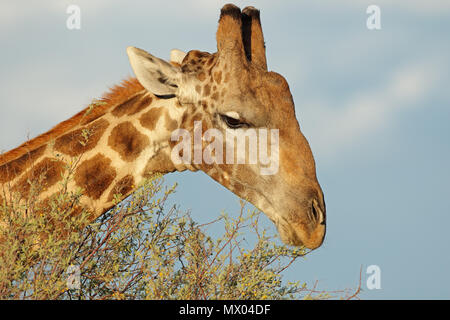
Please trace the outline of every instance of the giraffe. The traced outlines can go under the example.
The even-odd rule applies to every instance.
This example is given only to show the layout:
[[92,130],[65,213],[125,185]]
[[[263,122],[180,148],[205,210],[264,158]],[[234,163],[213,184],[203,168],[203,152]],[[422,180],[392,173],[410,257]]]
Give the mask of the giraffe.
[[[81,204],[91,210],[93,217],[98,217],[114,206],[113,194],[121,193],[123,199],[132,193],[142,180],[151,174],[189,171],[202,171],[240,197],[246,199],[267,215],[277,227],[281,240],[287,244],[315,249],[323,243],[326,227],[324,196],[317,179],[314,158],[307,140],[302,133],[295,115],[294,104],[287,81],[280,75],[268,70],[259,10],[252,7],[241,9],[232,4],[226,4],[221,10],[216,37],[218,51],[213,54],[193,49],[187,53],[173,49],[169,62],[136,47],[127,47],[127,53],[136,78],[129,78],[106,93],[97,105],[89,107],[45,133],[0,156],[0,201],[7,200],[14,191],[26,196],[30,191],[29,181],[40,175],[44,176],[39,199],[43,201],[56,192],[65,163],[73,163],[74,178],[67,185],[68,190],[83,189]],[[244,133],[251,128],[276,129],[279,135],[278,149],[279,169],[276,174],[262,175],[259,170],[262,164],[253,164],[176,162],[171,155],[178,142],[171,139],[173,131],[182,128],[192,133],[196,123],[200,123],[203,131],[213,128],[219,132],[232,131]],[[205,149],[205,142],[199,148]]]

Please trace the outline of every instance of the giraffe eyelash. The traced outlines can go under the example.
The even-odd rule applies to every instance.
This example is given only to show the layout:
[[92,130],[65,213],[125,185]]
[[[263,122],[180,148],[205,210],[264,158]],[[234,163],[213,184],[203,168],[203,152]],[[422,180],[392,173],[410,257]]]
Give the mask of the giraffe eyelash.
[[220,114],[220,116],[222,120],[228,127],[232,129],[245,128],[250,126],[250,124],[230,116],[224,114]]

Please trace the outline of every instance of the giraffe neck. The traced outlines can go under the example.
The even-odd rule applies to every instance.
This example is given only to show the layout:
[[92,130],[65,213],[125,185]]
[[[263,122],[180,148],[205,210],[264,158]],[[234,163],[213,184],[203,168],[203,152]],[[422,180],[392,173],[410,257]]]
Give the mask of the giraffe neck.
[[[128,195],[148,176],[154,173],[164,173],[186,170],[184,166],[175,166],[170,159],[170,138],[172,131],[179,127],[185,110],[178,102],[177,98],[167,99],[159,99],[144,89],[137,87],[141,89],[128,92],[121,102],[112,104],[110,99],[105,107],[101,104],[84,110],[76,125],[72,125],[69,130],[59,132],[43,143],[29,142],[21,146],[28,146],[22,155],[4,163],[0,162],[0,177],[1,197],[8,199],[12,192],[19,193],[25,200],[30,192],[30,181],[37,181],[39,177],[43,177],[39,199],[44,201],[60,189],[59,181],[64,180],[64,175],[71,174],[72,178],[68,181],[67,188],[69,192],[82,188],[81,204],[89,208],[96,217],[113,206],[114,194],[121,194],[123,198]],[[35,139],[45,139],[41,136]],[[96,111],[97,107],[103,110]]]

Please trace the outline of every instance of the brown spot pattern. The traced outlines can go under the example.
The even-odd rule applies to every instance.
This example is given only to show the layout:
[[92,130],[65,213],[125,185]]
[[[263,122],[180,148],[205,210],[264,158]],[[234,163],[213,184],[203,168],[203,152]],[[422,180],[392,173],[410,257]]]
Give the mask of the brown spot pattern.
[[215,56],[213,55],[211,55],[208,59],[206,63],[207,68],[208,67],[212,66],[212,64],[213,64],[215,60]]
[[202,72],[198,74],[197,77],[198,80],[203,81],[205,80],[206,76],[204,72]]
[[132,115],[137,113],[141,111],[147,107],[151,104],[153,100],[151,96],[147,95],[142,98],[142,96],[138,95],[127,101],[119,105],[113,109],[112,114],[117,117],[121,117],[125,115]]
[[235,182],[233,185],[233,192],[238,195],[242,195],[245,189],[245,188],[240,182],[236,181]]
[[13,191],[18,192],[22,194],[22,196],[28,196],[30,191],[31,186],[29,182],[37,182],[42,189],[40,190],[44,190],[52,186],[62,179],[62,174],[65,168],[63,161],[56,160],[53,158],[47,157],[35,165],[33,167],[28,173],[19,179],[19,180],[12,189]]
[[162,113],[163,109],[162,107],[157,107],[159,108],[152,108],[147,112],[142,115],[139,120],[142,126],[151,130],[154,130],[159,119]]
[[47,146],[45,145],[29,152],[14,160],[4,164],[0,166],[0,183],[4,183],[8,181],[12,180],[20,174],[27,168],[44,153]]
[[209,84],[206,84],[203,89],[203,94],[205,97],[209,96],[210,92],[210,88],[211,88]]
[[227,73],[225,74],[224,83],[228,83],[230,79],[230,73]]
[[114,195],[119,194],[123,196],[125,196],[134,189],[134,183],[135,185],[134,179],[132,175],[128,174],[118,181],[110,192],[109,196],[108,197],[108,201],[112,201],[114,199]]
[[[97,144],[109,124],[108,120],[100,119],[87,126],[81,128],[68,133],[56,139],[54,147],[55,150],[63,153],[73,157],[77,156],[90,150],[94,148]],[[83,138],[83,132],[85,129],[88,134],[88,139],[87,142],[84,136]]]
[[162,152],[157,154],[153,157],[149,159],[144,170],[144,176],[149,176],[154,173],[165,173],[172,172],[176,170],[170,158],[166,153]]
[[116,170],[111,165],[111,160],[100,154],[97,155],[88,160],[85,161],[78,166],[74,178],[77,185],[85,190],[86,195],[94,199],[99,199],[103,193],[110,185],[116,176]]
[[114,116],[119,117],[123,116],[127,113],[128,109],[132,108],[132,106],[136,105],[140,97],[137,95],[119,105],[114,108],[111,112]]
[[133,126],[131,122],[127,121],[117,125],[111,132],[108,141],[108,145],[114,150],[119,153],[121,158],[126,161],[134,161],[139,155],[142,151],[149,143],[148,137],[141,133]]
[[178,124],[177,121],[171,118],[168,112],[166,112],[165,115],[165,128],[169,131],[173,131],[178,128]]
[[222,79],[222,71],[217,71],[219,72],[215,72],[214,75],[214,81],[218,84],[220,84]]
[[[136,78],[132,78],[123,81],[120,85],[114,86],[111,91],[105,94],[99,101],[106,103],[97,106],[90,112],[88,117],[86,117],[86,111],[89,109],[84,109],[71,118],[58,124],[51,130],[42,134],[35,138],[24,143],[18,147],[0,155],[0,164],[2,165],[12,161],[26,154],[31,150],[35,150],[62,135],[68,132],[79,125],[87,122],[84,121],[91,119],[96,119],[100,116],[105,114],[107,110],[113,106],[122,103],[137,93],[145,90]],[[158,99],[155,96],[154,99]]]
[[218,92],[214,92],[211,97],[211,99],[215,101],[218,100],[218,96],[219,96]]

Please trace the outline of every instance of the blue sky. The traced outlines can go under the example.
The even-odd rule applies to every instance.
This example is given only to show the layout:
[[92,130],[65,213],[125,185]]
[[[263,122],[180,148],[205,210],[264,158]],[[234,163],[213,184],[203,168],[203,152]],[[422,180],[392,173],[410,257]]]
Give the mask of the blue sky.
[[[450,41],[450,3],[446,1],[401,0],[397,1],[346,1],[324,0],[317,1],[234,1],[239,6],[253,5],[260,9],[266,44],[269,69],[284,75],[289,82],[301,128],[310,143],[316,159],[318,177],[324,191],[327,205],[328,229],[324,245],[290,268],[286,275],[289,280],[302,280],[312,285],[318,280],[318,289],[333,290],[357,286],[360,270],[363,266],[363,298],[372,299],[450,298],[450,233],[448,229],[450,222],[450,150],[449,146],[450,130]],[[159,57],[168,58],[170,49],[216,51],[215,35],[220,7],[226,2],[209,0],[177,1],[28,1],[26,5],[7,0],[0,3],[0,150],[5,151],[42,132],[79,111],[113,85],[132,74],[125,51],[128,45],[140,47]],[[223,209],[237,216],[239,205],[238,198],[201,172],[167,175],[166,181],[179,183],[175,201],[200,221],[208,221],[218,216]],[[366,9],[372,3],[381,8],[381,30],[371,31],[366,28]],[[367,290],[365,269],[373,263],[381,268],[381,290]],[[66,8],[71,3],[81,7],[81,30],[66,29]],[[262,223],[274,229],[266,217]]]

